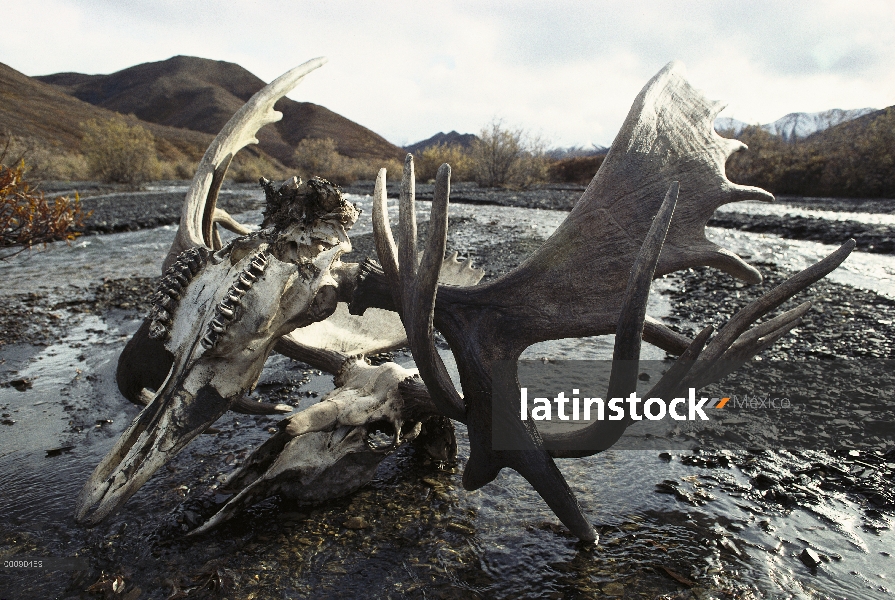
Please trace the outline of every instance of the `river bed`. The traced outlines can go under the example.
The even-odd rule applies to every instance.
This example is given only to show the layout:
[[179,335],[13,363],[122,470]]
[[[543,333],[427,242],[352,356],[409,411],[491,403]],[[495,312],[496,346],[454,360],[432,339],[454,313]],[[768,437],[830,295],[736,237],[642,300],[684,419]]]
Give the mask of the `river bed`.
[[[186,511],[201,512],[216,483],[267,437],[277,418],[227,414],[215,426],[221,433],[201,436],[154,476],[119,513],[91,530],[73,523],[74,497],[95,466],[139,411],[118,394],[113,377],[117,355],[140,321],[133,311],[115,309],[99,314],[71,314],[59,308],[65,334],[49,346],[9,345],[0,348],[0,381],[24,380],[29,386],[0,388],[0,411],[15,423],[0,427],[0,556],[82,556],[90,563],[87,571],[0,571],[0,598],[96,597],[86,589],[121,577],[128,598],[207,597],[300,598],[306,597],[549,598],[586,597],[707,598],[711,597],[890,598],[895,590],[891,511],[877,511],[879,528],[867,528],[867,503],[845,492],[829,491],[817,505],[775,508],[736,491],[749,489],[750,475],[743,470],[687,462],[684,452],[665,458],[655,451],[611,450],[590,458],[559,461],[560,468],[602,537],[597,548],[577,543],[523,478],[506,469],[495,482],[476,492],[463,491],[459,477],[469,449],[464,428],[459,426],[460,466],[439,470],[407,449],[385,461],[372,485],[349,497],[317,508],[296,507],[277,499],[268,500],[203,537],[183,538]],[[169,227],[83,238],[70,245],[54,244],[0,264],[1,297],[24,293],[47,294],[59,299],[86,293],[104,280],[155,276],[176,229]],[[544,239],[569,213],[558,211],[454,204],[450,215],[462,225],[451,236],[450,248],[480,259],[494,243]],[[773,263],[787,270],[799,269],[832,251],[831,245],[711,228],[708,237],[755,262]],[[298,408],[308,407],[331,387],[331,377],[284,358],[272,356],[259,387],[296,395]],[[895,299],[895,256],[854,253],[830,279]],[[523,358],[609,358],[612,336],[548,342],[531,347]],[[669,315],[676,278],[657,280],[648,310],[659,319]],[[674,480],[704,502],[692,503],[656,490],[657,483]],[[364,212],[351,236],[369,233],[369,197],[353,196]],[[809,547],[827,559],[812,570],[799,557]],[[362,516],[367,527],[353,530],[344,525],[351,516]],[[795,459],[782,452],[767,454],[767,464]],[[643,358],[662,359],[665,352],[648,346]],[[258,211],[238,216],[246,223],[261,221]],[[409,365],[413,360],[399,351],[394,360]],[[429,203],[419,202],[420,218],[424,220]]]

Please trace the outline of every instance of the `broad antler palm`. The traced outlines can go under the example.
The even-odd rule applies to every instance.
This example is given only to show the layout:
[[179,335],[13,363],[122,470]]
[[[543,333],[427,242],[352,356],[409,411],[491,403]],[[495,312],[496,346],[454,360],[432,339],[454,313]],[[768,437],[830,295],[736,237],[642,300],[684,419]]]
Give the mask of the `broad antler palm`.
[[[731,183],[724,174],[724,162],[744,144],[717,136],[711,124],[722,106],[709,102],[683,79],[681,66],[671,62],[640,92],[605,162],[568,217],[542,247],[515,270],[491,283],[464,289],[437,286],[437,267],[446,245],[450,168],[443,164],[437,175],[427,247],[417,268],[412,156],[405,161],[400,206],[400,252],[396,252],[384,206],[384,171],[379,174],[374,201],[374,232],[383,273],[372,272],[355,291],[354,312],[362,312],[368,305],[400,310],[416,364],[434,403],[442,413],[468,425],[471,453],[463,475],[464,488],[472,490],[491,482],[505,466],[524,475],[569,529],[582,540],[594,540],[597,536],[553,459],[588,456],[609,448],[621,436],[628,422],[596,422],[571,434],[540,434],[531,420],[518,420],[518,405],[492,406],[492,372],[496,361],[516,361],[524,349],[538,341],[616,333],[608,397],[624,397],[635,390],[641,338],[682,356],[646,396],[674,394],[682,388],[706,386],[765,348],[796,325],[811,305],[807,303],[754,327],[755,322],[789,298],[835,269],[855,247],[853,239],[822,261],[802,271],[739,312],[709,341],[713,329],[707,327],[693,341],[685,340],[646,316],[646,303],[652,278],[697,265],[711,265],[753,284],[761,281],[760,273],[735,254],[705,239],[705,224],[719,205],[747,199],[774,200],[765,190]],[[433,344],[433,328],[443,333],[455,356],[464,395],[457,392]],[[497,422],[516,431],[525,449],[499,451],[492,449],[492,430]]]

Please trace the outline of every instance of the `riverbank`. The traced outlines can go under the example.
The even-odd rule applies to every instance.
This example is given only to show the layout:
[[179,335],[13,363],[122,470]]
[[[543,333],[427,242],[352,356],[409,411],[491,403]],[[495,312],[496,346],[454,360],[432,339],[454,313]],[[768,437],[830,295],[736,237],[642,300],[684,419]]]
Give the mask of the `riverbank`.
[[[137,230],[174,224],[179,221],[184,189],[188,182],[160,182],[151,186],[158,189],[143,191],[129,191],[120,187],[88,182],[83,189],[81,201],[84,211],[91,213],[80,233],[90,235]],[[787,239],[808,240],[837,245],[851,237],[856,239],[858,251],[895,255],[895,236],[891,226],[799,216],[751,214],[740,211],[717,212],[708,225],[758,233],[771,233]],[[566,184],[545,184],[522,190],[509,190],[497,188],[480,188],[475,183],[461,182],[452,186],[451,201],[455,203],[570,211],[585,190],[585,186]],[[895,214],[895,200],[780,197],[777,204],[807,209],[841,212]],[[257,185],[228,183],[223,186],[217,206],[232,214],[264,208],[263,195]],[[73,194],[79,184],[70,182],[52,182],[45,185],[48,192]],[[342,188],[345,193],[368,195],[372,193],[373,181],[356,183]],[[433,184],[416,184],[418,200],[432,200]],[[388,183],[387,192],[390,198],[398,198],[399,182]]]

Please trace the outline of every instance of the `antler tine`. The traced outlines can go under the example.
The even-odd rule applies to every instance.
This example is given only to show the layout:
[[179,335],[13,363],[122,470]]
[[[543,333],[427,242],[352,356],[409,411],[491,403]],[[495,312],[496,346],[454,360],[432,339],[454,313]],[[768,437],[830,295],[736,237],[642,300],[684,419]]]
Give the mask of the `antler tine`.
[[671,222],[679,193],[679,182],[674,181],[670,186],[631,269],[624,299],[620,309],[613,355],[613,362],[607,398],[624,397],[636,390],[638,367],[647,303],[652,281],[669,226]]
[[688,387],[699,388],[722,379],[746,363],[754,356],[769,347],[801,322],[802,318],[813,304],[808,300],[795,308],[773,318],[762,324],[751,329],[741,336],[727,349],[717,361],[704,363],[700,361],[696,363],[699,367],[691,372],[681,386],[684,390]]
[[856,244],[855,239],[850,239],[827,257],[794,275],[734,315],[710,342],[700,360],[712,362],[720,359],[727,350],[755,321],[779,306],[785,301],[833,271],[849,256]]
[[236,153],[248,144],[257,143],[255,135],[263,126],[280,120],[283,114],[273,109],[274,104],[297,85],[307,74],[324,64],[327,60],[321,57],[306,62],[282,75],[253,95],[245,105],[237,111],[209,146],[200,162],[190,187],[185,196],[179,228],[163,266],[163,272],[173,263],[181,252],[192,247],[203,246],[214,249],[214,217],[218,193],[229,165]]
[[408,153],[405,158],[400,193],[399,216],[399,236],[400,244],[398,248],[400,284],[402,302],[397,303],[405,310],[408,306],[417,270],[417,229],[415,209],[415,186],[414,163],[412,154]]
[[681,383],[694,366],[696,360],[704,348],[710,335],[714,332],[714,327],[708,324],[694,339],[690,345],[678,358],[672,366],[644,397],[649,398],[665,398],[675,394]]
[[397,249],[389,222],[387,210],[386,179],[386,169],[382,168],[378,173],[374,189],[372,211],[372,219],[376,251],[381,265],[392,290],[392,297],[399,312],[401,311],[401,303],[397,293],[400,288],[400,281],[398,269]]
[[[401,267],[404,303],[404,322],[411,350],[421,377],[430,389],[431,398],[440,411],[447,417],[464,422],[466,415],[465,406],[462,398],[457,391],[434,344],[433,333],[434,309],[440,271],[446,247],[451,167],[447,164],[442,164],[437,173],[431,212],[427,245],[416,277],[409,283],[408,269]],[[402,252],[407,245],[406,232],[402,226]],[[412,190],[411,199],[407,204],[408,210],[413,210]],[[415,219],[411,219],[408,224],[415,229]],[[410,172],[412,177],[412,158],[410,158]],[[402,203],[402,217],[406,206]],[[409,171],[405,165],[405,177]]]
[[[666,235],[672,219],[679,192],[679,184],[676,180],[671,184],[646,236],[631,270],[623,302],[620,309],[615,341],[612,367],[607,398],[624,397],[636,390],[642,334],[649,291]],[[630,421],[607,422],[600,421],[572,433],[555,435],[542,434],[544,445],[553,457],[580,457],[598,453],[610,447],[621,437]],[[700,350],[707,334],[690,345],[699,344]]]
[[216,207],[213,214],[213,223],[221,225],[224,228],[238,235],[246,235],[251,231],[245,226],[237,221],[228,213],[222,209]]

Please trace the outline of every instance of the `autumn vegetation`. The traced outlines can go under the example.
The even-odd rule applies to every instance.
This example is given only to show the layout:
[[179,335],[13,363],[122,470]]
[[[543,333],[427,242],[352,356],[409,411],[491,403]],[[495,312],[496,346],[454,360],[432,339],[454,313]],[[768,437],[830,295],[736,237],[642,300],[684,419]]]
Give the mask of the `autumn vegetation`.
[[[747,127],[736,137],[747,144],[748,150],[735,153],[727,162],[727,176],[734,182],[762,187],[776,194],[834,197],[872,197],[895,198],[895,108],[890,107],[870,118],[864,118],[842,124],[800,140],[789,143],[757,126]],[[728,132],[726,137],[734,137]]]
[[83,220],[87,215],[83,214],[77,194],[72,201],[66,197],[58,197],[52,200],[45,197],[43,192],[33,188],[25,178],[26,170],[25,160],[21,158],[11,161],[12,165],[8,166],[5,161],[9,147],[7,143],[6,149],[0,153],[0,260],[4,260],[36,245],[62,240],[73,240],[78,234],[72,228],[83,226]]

